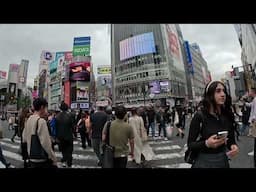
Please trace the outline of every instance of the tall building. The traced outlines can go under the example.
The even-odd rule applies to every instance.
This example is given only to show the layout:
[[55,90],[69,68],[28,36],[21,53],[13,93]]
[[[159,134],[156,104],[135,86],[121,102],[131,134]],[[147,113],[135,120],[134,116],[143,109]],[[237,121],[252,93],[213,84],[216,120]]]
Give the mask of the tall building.
[[186,75],[188,87],[188,96],[189,100],[193,100],[193,101],[198,103],[202,98],[206,84],[210,81],[211,81],[211,77],[210,73],[208,69],[207,63],[203,57],[198,44],[194,43],[190,45],[188,41],[184,41],[184,45],[186,58]]
[[182,51],[182,46],[181,42],[182,38],[182,34],[178,24],[111,24],[111,56],[112,76],[113,98],[113,104],[137,104],[160,103],[164,106],[169,99],[176,99],[184,100],[186,93],[186,87],[185,72]]
[[21,63],[19,66],[18,81],[19,79],[18,88],[21,89],[22,89],[26,87],[27,81],[27,76],[29,61],[24,59],[23,59],[22,58]]
[[240,43],[242,49],[241,56],[241,60],[244,67],[244,74],[246,81],[246,87],[248,91],[251,87],[256,87],[255,75],[256,67],[255,65],[256,63],[256,24],[235,24],[234,26],[238,36],[238,39]]
[[53,61],[55,60],[55,53],[48,51],[42,51],[40,58],[39,71],[39,84],[38,95],[39,97],[43,97],[48,100],[48,85],[50,81],[50,73],[49,64]]

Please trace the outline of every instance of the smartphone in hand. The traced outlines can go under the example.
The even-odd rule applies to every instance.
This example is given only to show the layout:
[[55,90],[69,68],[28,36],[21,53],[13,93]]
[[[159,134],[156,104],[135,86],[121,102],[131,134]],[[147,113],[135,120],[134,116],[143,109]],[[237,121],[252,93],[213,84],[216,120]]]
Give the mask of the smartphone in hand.
[[228,135],[228,131],[220,131],[222,132],[218,132],[217,135],[217,139],[224,138],[226,138]]

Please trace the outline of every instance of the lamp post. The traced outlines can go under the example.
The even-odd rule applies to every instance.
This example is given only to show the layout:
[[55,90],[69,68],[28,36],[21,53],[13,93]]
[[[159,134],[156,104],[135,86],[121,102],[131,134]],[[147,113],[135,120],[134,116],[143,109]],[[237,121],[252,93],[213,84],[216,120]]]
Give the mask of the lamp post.
[[147,94],[149,89],[153,87],[153,86],[148,84],[147,86],[145,82],[144,81],[142,89],[143,95],[144,106],[145,106],[146,94]]

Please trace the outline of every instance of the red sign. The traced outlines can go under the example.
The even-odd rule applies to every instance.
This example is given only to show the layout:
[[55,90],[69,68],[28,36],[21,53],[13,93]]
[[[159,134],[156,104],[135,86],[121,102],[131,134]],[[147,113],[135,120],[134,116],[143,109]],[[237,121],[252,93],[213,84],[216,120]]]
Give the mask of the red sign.
[[71,100],[70,97],[70,83],[71,82],[67,81],[65,82],[64,83],[64,101],[69,107],[71,103],[70,100]]
[[6,79],[7,73],[8,72],[2,71],[0,71],[0,79]]

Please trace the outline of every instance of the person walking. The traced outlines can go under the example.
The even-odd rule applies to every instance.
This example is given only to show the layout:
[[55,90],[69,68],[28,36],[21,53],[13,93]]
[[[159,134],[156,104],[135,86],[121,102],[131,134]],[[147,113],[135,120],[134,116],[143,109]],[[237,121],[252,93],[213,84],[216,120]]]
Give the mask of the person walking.
[[63,167],[66,167],[66,164],[68,167],[72,167],[72,163],[73,143],[73,123],[71,115],[68,112],[68,106],[66,103],[62,102],[60,108],[61,112],[56,116],[56,128],[57,138],[59,142],[59,148],[62,153],[62,162]]
[[[126,114],[126,108],[123,106],[116,106],[115,111],[116,118],[115,120],[111,122],[110,127],[109,136],[110,134],[109,143],[109,144],[115,148],[114,154],[113,167],[114,168],[126,168],[128,159],[128,156],[130,153],[132,159],[134,158],[134,132],[132,127],[128,123],[124,121],[124,118]],[[106,123],[102,132],[102,141],[104,142],[106,141],[107,129],[108,123]],[[131,151],[129,152],[128,142],[129,142]]]
[[[41,117],[44,117],[46,113],[46,109],[48,104],[46,100],[43,98],[38,98],[33,101],[34,113],[34,114],[29,117],[25,125],[22,135],[23,140],[22,141],[23,143],[27,143],[27,149],[29,160],[29,167],[32,168],[56,168],[57,166],[57,159],[55,154],[51,146],[51,140],[48,129],[46,121]],[[46,159],[34,159],[30,157],[31,140],[31,136],[34,135],[36,130],[37,130],[38,137],[42,147],[45,151],[47,154],[48,158]]]
[[104,107],[100,106],[98,109],[98,111],[94,113],[90,116],[90,120],[91,124],[89,132],[91,133],[92,145],[93,148],[96,155],[97,155],[98,161],[98,166],[101,166],[102,164],[102,152],[101,148],[102,144],[102,131],[106,122],[107,122],[108,117],[104,110]]

